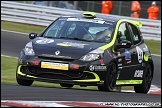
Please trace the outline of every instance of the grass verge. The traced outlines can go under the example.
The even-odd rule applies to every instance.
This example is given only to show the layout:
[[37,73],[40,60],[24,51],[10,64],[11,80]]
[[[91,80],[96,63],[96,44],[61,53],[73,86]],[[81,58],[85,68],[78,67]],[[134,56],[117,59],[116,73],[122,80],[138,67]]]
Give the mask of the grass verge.
[[27,33],[33,32],[37,32],[39,34],[46,28],[42,26],[31,25],[29,24],[25,24],[17,23],[13,22],[1,21],[1,29],[13,31]]
[[[16,72],[17,60],[18,59],[9,57],[1,56],[1,84],[7,84],[18,85],[16,81]],[[49,87],[59,88],[63,88],[58,84],[52,83],[43,82],[33,81],[35,82],[31,85],[34,86]],[[91,90],[98,90],[96,86],[93,86],[81,87],[77,85],[76,85],[72,88],[76,89],[80,89]],[[122,87],[122,90],[133,90],[133,88],[131,85],[130,87],[128,86],[126,87]]]
[[[36,32],[39,34],[46,28],[42,26],[38,26],[26,24],[17,23],[4,21],[1,21],[1,29],[14,31],[21,32],[25,33]],[[151,40],[145,40],[145,42],[150,50],[151,53],[153,54],[157,54],[161,55],[161,41]]]

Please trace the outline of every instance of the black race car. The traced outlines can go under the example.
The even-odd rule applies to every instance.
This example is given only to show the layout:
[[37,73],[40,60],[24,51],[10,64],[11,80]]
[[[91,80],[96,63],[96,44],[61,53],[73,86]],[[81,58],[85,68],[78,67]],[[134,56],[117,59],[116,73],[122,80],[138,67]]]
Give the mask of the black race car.
[[37,33],[33,32],[28,35],[31,40],[20,53],[17,66],[16,75],[17,83],[21,85],[28,86],[32,84],[34,80],[47,82],[58,83],[63,87],[73,87],[73,85],[88,86],[98,86],[98,89],[102,91],[113,91],[114,88],[118,86],[134,86],[135,93],[146,93],[149,91],[150,87],[153,77],[154,64],[149,50],[147,46],[144,42],[142,35],[139,28],[142,27],[142,23],[131,20],[126,19],[122,19],[115,17],[99,14],[91,12],[85,12],[82,14],[75,14],[62,16],[57,19],[48,26],[41,34],[37,36]]

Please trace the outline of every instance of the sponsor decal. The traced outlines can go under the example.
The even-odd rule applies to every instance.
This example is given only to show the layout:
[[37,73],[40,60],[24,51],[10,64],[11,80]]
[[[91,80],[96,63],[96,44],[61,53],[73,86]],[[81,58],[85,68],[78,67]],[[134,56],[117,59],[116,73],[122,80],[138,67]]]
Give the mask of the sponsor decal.
[[128,64],[132,62],[130,61],[125,62]]
[[121,70],[122,68],[123,67],[119,67],[117,68]]
[[119,79],[120,73],[120,71],[118,71],[117,75],[117,79]]
[[80,48],[84,48],[85,45],[89,45],[87,44],[76,43],[68,42],[64,42],[62,43],[57,43],[58,46],[63,46],[67,47],[68,46]]
[[129,51],[126,49],[125,50],[125,60],[131,60],[131,56]]
[[106,71],[107,69],[107,67],[105,66],[95,66],[95,71]]
[[107,71],[107,67],[105,66],[99,66],[95,65],[97,66],[91,65],[89,68],[90,71]]
[[69,64],[59,63],[45,62],[41,62],[41,68],[46,68],[53,69],[64,70],[68,70]]
[[55,54],[55,55],[59,55],[60,53],[60,51],[56,51]]
[[105,21],[99,20],[89,19],[85,19],[73,18],[68,18],[67,21],[79,21],[90,22],[103,24]]
[[121,64],[123,63],[119,64],[118,63],[118,67],[123,65]]
[[142,80],[117,80],[116,83],[116,85],[129,84],[142,84]]
[[122,58],[120,58],[119,57],[118,62],[122,62]]
[[139,48],[141,47],[136,46],[137,53],[138,55],[137,54],[139,63],[141,63],[143,59],[143,51]]
[[134,77],[138,77],[142,78],[143,74],[143,70],[136,70],[134,76]]
[[64,46],[67,47],[72,45],[61,43],[57,43],[58,46]]
[[94,65],[91,65],[89,68],[90,71],[94,71],[95,69],[94,70]]
[[54,42],[54,40],[53,39],[49,39],[43,38],[35,41],[37,42],[34,44],[48,44]]

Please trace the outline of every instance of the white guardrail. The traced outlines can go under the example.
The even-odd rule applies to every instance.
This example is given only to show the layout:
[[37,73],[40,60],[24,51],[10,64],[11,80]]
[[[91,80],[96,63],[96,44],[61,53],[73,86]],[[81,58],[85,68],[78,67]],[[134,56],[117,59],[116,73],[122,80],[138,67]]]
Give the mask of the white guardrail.
[[[23,23],[37,25],[43,26],[47,26],[53,21],[59,17],[59,16],[67,14],[82,13],[86,11],[73,10],[53,7],[41,6],[37,5],[21,3],[19,3],[11,1],[1,1],[1,20],[8,21]],[[144,39],[155,40],[160,40],[161,42],[161,20],[151,20],[140,18],[134,18],[122,16],[114,15],[107,15],[108,17],[110,16],[121,17],[119,18],[129,19],[142,22],[143,26],[142,25],[141,31],[143,35]],[[102,14],[100,13],[99,13],[97,14]]]

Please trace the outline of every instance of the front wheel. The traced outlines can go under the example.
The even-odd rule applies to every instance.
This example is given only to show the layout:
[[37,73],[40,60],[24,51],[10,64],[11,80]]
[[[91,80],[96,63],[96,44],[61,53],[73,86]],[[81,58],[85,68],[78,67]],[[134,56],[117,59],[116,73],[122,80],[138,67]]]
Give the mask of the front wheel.
[[143,77],[143,81],[141,85],[139,86],[134,86],[134,89],[136,93],[148,93],[148,92],[150,88],[153,76],[153,71],[150,65],[151,64],[148,64],[145,70],[144,76]]
[[16,74],[16,78],[17,82],[19,85],[28,86],[33,85],[31,84],[35,81],[32,80],[30,80],[22,79],[20,76],[19,78]]
[[113,62],[111,63],[110,64],[108,70],[108,72],[106,76],[106,79],[103,86],[98,86],[98,90],[102,91],[106,91],[110,92],[114,90],[112,89],[114,89],[116,85],[117,71],[117,67],[115,63]]
[[33,85],[31,84],[35,81],[33,80],[22,79],[21,76],[20,77],[17,73],[18,69],[18,65],[17,64],[16,75],[16,80],[19,85],[28,86]]

